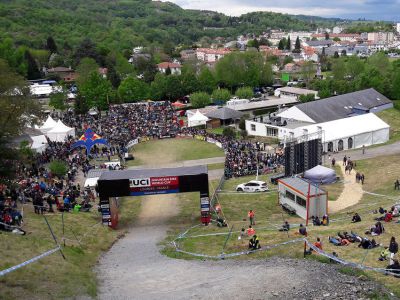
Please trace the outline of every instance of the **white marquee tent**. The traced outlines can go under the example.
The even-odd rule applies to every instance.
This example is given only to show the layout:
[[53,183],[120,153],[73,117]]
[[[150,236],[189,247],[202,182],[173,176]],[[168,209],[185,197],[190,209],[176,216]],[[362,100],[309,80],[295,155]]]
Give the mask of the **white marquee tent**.
[[321,128],[323,133],[322,138],[324,151],[332,152],[333,151],[339,151],[373,145],[387,142],[389,139],[389,134],[390,126],[374,114],[371,113],[361,115],[340,119],[328,122],[299,127],[294,130],[294,137],[300,137],[305,133],[310,134],[317,133]]
[[197,110],[196,113],[188,118],[188,127],[191,127],[205,125],[209,118],[204,115]]
[[320,165],[318,165],[313,168],[304,172],[304,178],[309,180],[315,184],[330,184],[335,182],[337,178],[336,173],[334,170]]
[[60,120],[59,119],[56,126],[49,131],[47,133],[47,137],[52,141],[58,142],[62,142],[65,141],[68,136],[75,136],[75,129],[67,126]]
[[31,149],[37,152],[38,153],[42,153],[46,148],[48,144],[46,137],[44,135],[40,135],[38,136],[31,136],[32,142]]
[[43,134],[45,134],[52,129],[57,125],[57,122],[49,115],[47,119],[43,125],[38,128]]

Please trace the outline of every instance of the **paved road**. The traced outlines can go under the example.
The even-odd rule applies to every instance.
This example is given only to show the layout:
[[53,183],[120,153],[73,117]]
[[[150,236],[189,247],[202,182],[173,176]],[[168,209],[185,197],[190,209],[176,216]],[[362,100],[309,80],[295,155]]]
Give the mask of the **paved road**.
[[[368,159],[383,156],[400,154],[400,141],[394,143],[381,146],[379,146],[368,148],[365,149],[365,154],[362,153],[362,149],[351,150],[343,151],[340,152],[335,154],[331,154],[331,157],[335,157],[337,162],[340,162],[344,156],[351,157],[352,160],[357,160]],[[328,157],[327,155],[326,158],[326,162],[327,164]]]

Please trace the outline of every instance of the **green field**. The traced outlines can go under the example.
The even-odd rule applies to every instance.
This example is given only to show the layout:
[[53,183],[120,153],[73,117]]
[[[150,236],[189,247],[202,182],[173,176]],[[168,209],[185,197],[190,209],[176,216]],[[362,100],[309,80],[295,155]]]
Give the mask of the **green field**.
[[390,125],[390,139],[388,143],[392,143],[400,140],[400,110],[399,110],[395,108],[391,108],[377,113],[376,115],[388,124]]
[[[243,227],[247,228],[248,223],[246,219],[248,210],[253,209],[256,213],[256,224],[255,228],[262,245],[269,245],[298,238],[297,229],[290,230],[289,234],[280,232],[276,229],[287,219],[291,224],[305,222],[299,218],[290,216],[282,212],[277,203],[277,193],[273,191],[267,193],[241,194],[232,192],[237,184],[253,179],[255,177],[249,177],[228,180],[224,185],[218,198],[229,227],[221,229],[213,225],[198,227],[189,231],[188,236],[204,234],[228,232],[233,225],[233,233],[226,243],[227,235],[196,237],[179,240],[179,245],[183,250],[211,255],[218,255],[222,252],[229,253],[247,250],[247,239],[238,240],[239,231]],[[388,263],[378,261],[382,247],[371,250],[365,250],[358,248],[356,243],[346,247],[338,247],[328,243],[328,237],[335,235],[340,231],[353,231],[362,236],[375,223],[374,218],[378,216],[371,211],[380,207],[389,208],[396,200],[365,194],[360,203],[341,212],[330,215],[332,222],[328,227],[308,226],[309,238],[313,243],[318,236],[322,239],[324,250],[329,253],[337,252],[341,258],[351,261],[384,269]],[[365,191],[400,197],[400,191],[395,191],[393,187],[394,180],[400,176],[400,156],[391,156],[369,160],[357,161],[357,170],[365,174],[366,180],[363,187]],[[165,247],[163,253],[171,257],[189,259],[196,259],[193,257],[177,253],[173,249],[168,243],[179,233],[193,225],[199,223],[195,215],[190,218],[188,212],[198,209],[197,202],[193,199],[180,202],[183,207],[181,215],[177,218],[171,228],[170,235],[164,243]],[[275,256],[293,257],[298,258],[303,257],[303,243],[298,243],[236,258],[240,259],[261,258]],[[400,297],[400,290],[399,279],[374,272],[364,272],[343,267],[341,271],[357,276],[362,275],[382,283]],[[374,238],[378,243],[387,246],[391,236],[400,236],[400,224],[392,222],[385,224],[386,233]],[[351,224],[351,217],[356,211],[362,216],[362,223]],[[322,262],[330,262],[326,259],[313,254],[307,259],[317,259]],[[211,181],[210,186],[211,190],[217,186],[218,181]],[[336,194],[340,194],[341,190],[340,186],[335,186]],[[261,177],[260,180],[268,181],[268,177]]]
[[153,140],[152,141],[144,142],[134,146],[133,154],[136,159],[128,162],[128,166],[134,166],[146,164],[147,165],[165,164],[190,160],[218,157],[224,157],[224,151],[213,144],[189,138],[187,139],[180,139],[175,139]]
[[[64,213],[66,246],[62,248],[66,258],[65,261],[58,252],[0,278],[0,299],[29,299],[43,299],[71,298],[80,295],[95,297],[97,292],[97,283],[96,274],[92,271],[101,253],[108,250],[115,241],[126,232],[128,226],[135,218],[140,208],[140,200],[121,201],[120,226],[118,230],[113,230],[100,224],[101,218],[95,207],[90,213]],[[0,270],[2,270],[25,261],[48,250],[55,248],[55,244],[46,225],[44,218],[33,213],[31,205],[24,207],[24,229],[28,233],[24,236],[16,235],[11,233],[1,232],[0,237]],[[46,215],[59,242],[61,242],[62,232],[61,213],[55,213]],[[81,240],[79,244],[76,239]]]

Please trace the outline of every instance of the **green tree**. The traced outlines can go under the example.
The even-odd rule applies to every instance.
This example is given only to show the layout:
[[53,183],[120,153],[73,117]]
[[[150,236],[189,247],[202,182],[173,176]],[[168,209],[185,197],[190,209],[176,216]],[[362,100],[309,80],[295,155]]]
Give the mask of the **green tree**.
[[213,74],[208,67],[203,67],[200,72],[199,77],[198,75],[199,86],[200,86],[199,90],[207,93],[211,93],[216,86],[216,80]]
[[287,40],[286,47],[285,46],[286,50],[290,51],[291,49],[291,44],[290,35]]
[[260,85],[264,86],[273,84],[274,76],[272,68],[271,63],[267,62],[263,65],[261,72]]
[[40,79],[41,78],[41,74],[38,68],[37,64],[35,60],[31,54],[30,51],[26,50],[25,53],[25,58],[27,62],[27,78],[30,80]]
[[362,60],[359,58],[355,56],[352,56],[348,58],[346,64],[346,73],[351,79],[355,79],[356,78],[361,74],[363,73],[365,66],[364,60]]
[[49,169],[51,172],[53,174],[60,178],[66,175],[68,171],[68,167],[66,163],[66,162],[59,160],[52,160],[49,165]]
[[89,105],[86,100],[81,94],[82,93],[78,93],[75,100],[74,105],[74,106],[76,113],[81,114],[85,114],[90,110]]
[[88,80],[81,84],[79,88],[79,92],[89,108],[97,107],[100,110],[106,110],[110,101],[110,97],[112,94],[112,86],[110,82],[102,77],[97,71],[93,71],[89,76]]
[[46,49],[51,53],[57,53],[58,51],[58,49],[56,43],[53,38],[54,37],[49,36],[47,39],[46,44]]
[[136,78],[130,76],[126,78],[126,79],[122,81],[118,89],[118,97],[124,102],[136,102],[148,99],[149,97],[150,88],[148,84],[143,81]]
[[166,99],[172,101],[182,97],[185,96],[184,90],[182,84],[181,79],[179,75],[171,75],[166,77],[165,95]]
[[6,61],[0,58],[0,105],[1,109],[0,120],[0,181],[15,175],[14,170],[15,162],[18,158],[15,149],[10,149],[9,140],[20,134],[27,124],[32,125],[37,121],[37,117],[40,113],[40,108],[36,101],[33,101],[30,96],[30,92],[25,79],[12,70]]
[[96,72],[98,72],[99,68],[99,66],[93,58],[84,57],[86,58],[82,58],[79,64],[76,69],[76,71],[78,75],[78,77],[76,81],[78,85],[78,87],[86,82],[89,78],[91,73]]
[[248,87],[242,87],[238,89],[237,89],[235,94],[238,98],[243,99],[250,99],[254,96],[253,89],[254,88]]
[[225,102],[229,100],[231,97],[231,93],[226,89],[216,89],[211,93],[213,94],[211,96],[213,100],[221,101]]
[[278,49],[280,50],[284,50],[287,42],[286,43],[286,38],[285,40],[284,38],[280,40],[278,45]]
[[334,37],[332,40],[336,42],[338,42],[342,40],[338,37]]
[[314,101],[315,99],[315,95],[313,94],[308,94],[304,95],[300,95],[299,99],[302,103]]
[[54,93],[50,95],[50,98],[49,105],[58,110],[62,110],[61,111],[65,110],[68,106],[66,103],[67,97],[67,95],[65,91],[61,91],[63,92]]
[[343,80],[346,74],[346,64],[343,58],[340,58],[336,60],[335,61],[332,65],[332,74],[335,80]]
[[197,92],[190,95],[190,103],[191,103],[193,108],[201,108],[211,103],[209,94],[208,94],[204,92]]
[[253,47],[257,49],[258,50],[259,50],[260,44],[258,40],[256,39],[252,39],[254,40],[250,40],[247,45],[247,47]]
[[377,52],[369,57],[367,61],[368,65],[376,68],[381,74],[385,76],[386,75],[390,72],[391,65],[389,60],[387,56],[384,52]]
[[313,62],[311,61],[307,61],[302,65],[301,70],[301,75],[305,82],[307,87],[309,87],[309,85],[312,79],[314,79],[316,74],[316,69]]
[[76,49],[75,54],[75,59],[78,64],[80,63],[81,59],[85,58],[85,57],[94,59],[97,63],[100,63],[100,56],[97,51],[96,46],[91,39],[87,38],[85,38],[78,46]]
[[235,138],[236,134],[235,130],[231,127],[227,126],[228,127],[224,127],[222,135],[229,138]]
[[151,82],[150,91],[150,98],[153,100],[163,100],[165,97],[166,92],[167,88],[167,80],[165,75],[161,73],[157,73],[155,77],[153,82]]
[[182,87],[185,95],[188,95],[201,89],[201,85],[194,72],[190,69],[189,70],[183,71],[181,77]]

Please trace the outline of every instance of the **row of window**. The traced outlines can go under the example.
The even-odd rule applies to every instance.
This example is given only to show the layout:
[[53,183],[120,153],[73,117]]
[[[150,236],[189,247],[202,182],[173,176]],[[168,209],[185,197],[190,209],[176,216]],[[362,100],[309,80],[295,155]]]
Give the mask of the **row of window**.
[[305,208],[306,208],[306,200],[294,194],[287,190],[286,189],[285,196],[286,198],[291,200],[297,204]]
[[[274,128],[267,127],[267,136],[271,136],[275,137],[278,136],[278,129]],[[256,126],[255,124],[251,124],[251,131],[256,131]]]

